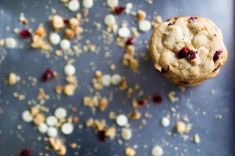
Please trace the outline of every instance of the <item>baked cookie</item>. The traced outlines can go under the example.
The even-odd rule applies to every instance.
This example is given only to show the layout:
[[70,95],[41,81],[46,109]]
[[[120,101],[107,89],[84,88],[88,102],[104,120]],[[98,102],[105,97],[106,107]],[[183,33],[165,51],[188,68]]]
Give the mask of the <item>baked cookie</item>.
[[206,80],[214,77],[218,74],[220,69],[225,63],[227,59],[227,50],[224,44],[222,34],[219,28],[210,20],[205,18],[199,17],[190,17],[185,16],[179,17],[171,18],[165,22],[161,23],[154,31],[151,38],[149,47],[151,56],[154,63],[155,68],[162,73],[169,79],[173,82],[179,85],[187,86],[191,86],[196,85]]

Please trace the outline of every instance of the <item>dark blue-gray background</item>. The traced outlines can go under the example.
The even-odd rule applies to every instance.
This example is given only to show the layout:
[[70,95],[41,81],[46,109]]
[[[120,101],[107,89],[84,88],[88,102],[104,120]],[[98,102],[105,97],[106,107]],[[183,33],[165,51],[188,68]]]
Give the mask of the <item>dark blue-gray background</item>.
[[[111,52],[112,56],[110,60],[104,62],[104,54],[97,55],[93,54],[84,54],[76,59],[76,63],[79,88],[75,96],[68,98],[64,97],[59,101],[53,98],[45,104],[52,109],[61,106],[68,107],[75,106],[85,114],[80,116],[81,124],[88,118],[93,116],[89,109],[82,107],[81,100],[83,96],[88,95],[88,85],[94,73],[91,69],[89,62],[94,61],[98,70],[108,71],[108,66],[111,62],[116,64],[118,73],[124,74],[129,82],[138,82],[146,93],[151,94],[159,94],[163,95],[164,101],[161,106],[151,106],[148,111],[153,117],[148,120],[148,124],[141,130],[136,128],[137,123],[131,122],[133,133],[133,138],[125,144],[130,145],[138,145],[137,155],[145,156],[150,155],[151,148],[155,144],[161,144],[164,149],[165,155],[172,156],[176,155],[201,156],[231,156],[235,155],[234,127],[234,102],[235,104],[234,95],[235,88],[234,75],[235,70],[234,47],[234,0],[228,0],[154,0],[154,5],[150,5],[143,1],[131,0],[134,4],[134,8],[142,8],[148,12],[148,19],[151,19],[152,13],[155,11],[165,19],[174,16],[182,15],[201,16],[212,19],[221,29],[224,36],[224,40],[229,52],[228,62],[221,71],[219,76],[197,87],[190,88],[183,93],[175,86],[166,80],[158,73],[154,69],[151,62],[140,62],[141,74],[134,75],[127,69],[121,66],[122,49],[112,46]],[[13,91],[18,91],[26,94],[26,98],[36,97],[37,93],[37,88],[42,87],[46,89],[47,93],[53,95],[53,91],[52,87],[58,82],[63,82],[63,78],[47,84],[39,82],[36,88],[23,85],[18,85],[14,87],[7,87],[3,84],[8,72],[17,72],[24,80],[30,75],[40,78],[42,72],[49,67],[53,68],[60,73],[63,73],[63,67],[65,63],[62,59],[45,59],[47,58],[36,50],[29,49],[29,41],[21,41],[26,46],[23,49],[9,50],[0,49],[1,56],[7,56],[0,66],[0,106],[1,110],[0,119],[0,155],[4,156],[19,155],[20,149],[29,149],[33,155],[38,155],[39,152],[44,151],[45,143],[37,141],[39,134],[34,126],[30,124],[22,122],[21,117],[22,111],[28,108],[26,100],[20,102],[12,97]],[[41,22],[46,22],[51,12],[50,7],[56,8],[58,14],[67,17],[73,15],[57,0],[0,0],[0,10],[4,10],[4,14],[0,14],[0,38],[10,36],[15,34],[6,31],[6,26],[13,28],[20,25],[18,21],[20,11],[24,12],[27,18],[35,18],[36,22],[31,26],[35,26]],[[73,155],[74,151],[78,151],[80,156],[86,156],[90,155],[103,156],[123,155],[124,145],[119,145],[116,140],[102,143],[98,140],[93,130],[81,130],[76,127],[74,133],[66,138],[66,144],[77,141],[81,148],[74,150],[68,151],[68,155]],[[199,133],[201,137],[201,141],[200,145],[196,145],[191,141],[184,141],[179,137],[166,136],[164,128],[159,125],[160,118],[169,111],[172,106],[176,107],[179,113],[188,115],[193,125],[192,133]],[[130,101],[123,92],[117,91],[111,88],[103,90],[103,96],[112,90],[114,93],[114,99],[111,103],[109,109],[120,113],[131,111],[131,106]],[[102,5],[103,1],[99,0],[91,10],[89,16],[90,20],[98,21],[103,23],[103,18],[108,12],[107,8]],[[167,99],[167,92],[175,90],[180,100],[175,104],[171,104]],[[87,33],[84,38],[89,39],[101,46],[101,41],[97,39],[97,35],[101,33],[96,31],[92,35]],[[150,32],[141,36],[141,40],[146,40],[150,37]],[[146,51],[143,44],[141,43],[137,45],[139,51]],[[95,116],[108,118],[108,111],[105,113],[100,113]],[[219,121],[214,118],[215,114],[220,114],[224,117]],[[168,147],[163,144],[164,140],[173,145],[173,147]],[[91,29],[95,28],[92,24],[85,24],[85,27]],[[17,130],[18,125],[22,126],[22,130]],[[192,103],[192,109],[186,104]],[[177,146],[179,150],[175,152],[174,147]],[[211,95],[211,90],[214,90],[215,94]],[[208,115],[201,115],[204,111]],[[172,119],[172,127],[175,121]],[[148,144],[147,148],[142,147]],[[122,4],[127,1],[121,1]],[[127,18],[123,16],[119,18]],[[196,151],[200,148],[200,152]]]

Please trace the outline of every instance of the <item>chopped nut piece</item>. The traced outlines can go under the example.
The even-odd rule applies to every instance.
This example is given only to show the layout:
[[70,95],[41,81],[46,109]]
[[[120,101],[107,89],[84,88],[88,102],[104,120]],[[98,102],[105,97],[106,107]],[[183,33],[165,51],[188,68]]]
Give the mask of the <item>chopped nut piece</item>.
[[139,64],[138,60],[134,57],[135,53],[135,49],[134,46],[130,45],[128,46],[127,46],[125,54],[123,56],[123,64],[124,66],[128,66],[133,72],[136,72],[139,66]]
[[57,15],[55,15],[50,18],[53,28],[57,30],[62,28],[66,25],[64,25],[64,20],[61,16]]
[[114,139],[116,135],[116,131],[115,127],[111,127],[106,129],[105,130],[105,136],[109,137],[110,139]]
[[141,113],[139,112],[134,112],[130,114],[130,118],[134,120],[140,119],[141,117]]
[[97,70],[95,73],[96,78],[98,79],[102,78],[103,74],[101,71]]
[[102,98],[99,102],[98,107],[99,105],[99,109],[103,111],[107,108],[108,104],[108,102],[107,98]]
[[120,89],[123,90],[127,89],[128,86],[127,83],[123,78],[119,84]]
[[68,96],[73,96],[75,92],[76,88],[76,86],[72,84],[67,84],[66,86],[65,84],[64,90],[64,94]]
[[192,125],[190,124],[188,124],[182,121],[178,121],[176,124],[176,131],[181,134],[185,134],[189,133],[190,129],[191,131]]
[[125,150],[125,156],[135,156],[136,154],[136,153],[135,149],[131,147],[127,147]]
[[175,94],[177,94],[173,91],[172,91],[168,93],[168,97],[170,100],[170,101],[174,103],[174,102],[178,101],[178,96],[177,98]]
[[38,125],[42,124],[45,120],[45,116],[43,114],[39,113],[37,114],[36,114],[33,120],[33,122],[37,125]]
[[35,32],[35,36],[36,35],[43,38],[44,37],[46,36],[46,30],[43,25],[41,25],[35,30],[34,34]]
[[75,28],[79,26],[79,24],[80,24],[78,19],[76,18],[70,18],[69,23],[70,28],[73,30],[77,29]]
[[55,91],[57,94],[61,94],[63,91],[63,86],[61,85],[56,85],[55,87]]
[[30,111],[32,116],[34,116],[40,112],[38,111],[40,111],[38,107],[31,107],[31,110]]
[[75,36],[75,35],[74,31],[70,29],[66,29],[65,32],[65,34],[66,38],[70,40],[74,38]]
[[137,15],[137,20],[140,21],[145,19],[146,17],[146,12],[142,10],[138,10]]

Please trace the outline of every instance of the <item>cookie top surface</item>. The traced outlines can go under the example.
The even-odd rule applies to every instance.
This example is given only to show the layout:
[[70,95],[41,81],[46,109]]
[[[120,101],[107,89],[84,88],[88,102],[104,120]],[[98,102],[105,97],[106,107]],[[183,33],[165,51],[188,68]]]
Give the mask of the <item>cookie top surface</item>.
[[178,81],[194,82],[201,81],[205,80],[218,74],[220,66],[223,66],[227,59],[227,51],[223,41],[223,37],[221,32],[214,23],[210,20],[205,18],[199,17],[190,17],[185,16],[179,17],[172,18],[160,24],[154,31],[151,38],[149,47],[151,56],[155,65],[156,69],[169,75],[175,79],[179,79]]

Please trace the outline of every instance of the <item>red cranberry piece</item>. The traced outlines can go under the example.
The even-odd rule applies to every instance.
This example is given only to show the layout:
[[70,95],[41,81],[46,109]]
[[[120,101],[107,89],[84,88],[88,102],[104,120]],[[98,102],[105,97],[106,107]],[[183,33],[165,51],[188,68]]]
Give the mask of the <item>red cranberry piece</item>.
[[161,73],[164,73],[162,74],[167,73],[170,71],[170,67],[168,66],[166,67],[165,67],[161,69]]
[[174,25],[175,23],[175,21],[170,23],[169,22],[168,26]]
[[138,106],[142,107],[143,106],[145,105],[145,101],[143,100],[138,100],[137,102]]
[[55,76],[53,70],[49,69],[48,69],[43,73],[42,78],[42,79],[45,83],[46,82],[55,78]]
[[97,134],[98,137],[100,141],[104,142],[105,141],[106,141],[105,131],[103,129],[102,131],[98,131]]
[[190,17],[188,20],[189,22],[193,22],[197,20],[197,17]]
[[24,29],[20,31],[20,34],[19,34],[21,38],[28,38],[32,35],[31,34],[28,29]]
[[119,15],[125,11],[125,7],[121,6],[116,6],[114,9],[114,13],[118,15]]
[[196,52],[192,51],[190,51],[190,53],[188,57],[189,62],[190,61],[196,58]]
[[156,95],[152,97],[152,101],[157,104],[160,104],[162,101],[162,97],[160,95]]
[[217,50],[219,51],[216,51],[213,57],[213,61],[216,62],[219,58],[219,57],[222,53],[224,51],[221,50]]
[[126,46],[131,45],[133,45],[136,41],[137,40],[133,37],[129,37],[131,38],[128,38],[126,42]]
[[23,149],[20,154],[20,156],[31,156],[30,152],[28,151],[29,150]]
[[177,55],[179,59],[180,58],[181,60],[181,58],[185,58],[189,56],[190,54],[190,50],[187,48],[185,47],[183,48],[179,51]]
[[67,19],[63,19],[64,23],[64,24],[68,25],[69,24],[69,20]]

